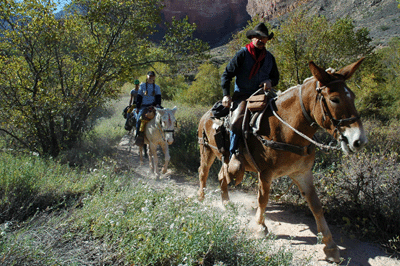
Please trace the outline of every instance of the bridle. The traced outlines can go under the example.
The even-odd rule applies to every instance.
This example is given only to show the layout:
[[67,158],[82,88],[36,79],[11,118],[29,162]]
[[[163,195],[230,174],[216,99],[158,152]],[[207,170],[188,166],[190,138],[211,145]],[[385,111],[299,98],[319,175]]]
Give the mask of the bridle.
[[[323,121],[326,121],[326,117],[329,117],[331,123],[335,128],[334,132],[337,132],[340,136],[339,140],[344,140],[345,138],[341,132],[339,128],[342,126],[347,126],[359,120],[360,116],[353,117],[341,119],[335,119],[329,109],[327,103],[326,99],[322,93],[322,91],[332,84],[337,83],[344,83],[344,80],[337,80],[330,82],[324,86],[320,87],[320,83],[318,80],[316,83],[317,99],[321,108],[323,116]],[[304,105],[302,97],[302,86],[299,86],[299,93],[300,101],[302,112],[305,117],[310,124],[311,127],[317,127],[324,128],[315,121],[313,121],[306,111]]]
[[[332,124],[335,128],[334,132],[337,132],[340,136],[338,141],[343,141],[347,142],[347,138],[342,134],[339,128],[342,126],[349,125],[355,122],[360,119],[360,116],[342,119],[334,119],[329,109],[325,98],[321,92],[330,85],[336,83],[341,82],[345,82],[342,80],[336,80],[329,83],[322,87],[319,86],[318,80],[316,84],[317,97],[316,97],[323,112],[323,120],[325,121],[328,116]],[[272,112],[277,119],[290,128],[299,135],[321,149],[327,149],[340,150],[340,148],[329,145],[322,144],[315,141],[293,127],[279,116],[274,109],[274,105],[272,102],[276,99],[272,98],[269,104]],[[313,128],[324,128],[312,119],[305,109],[302,97],[302,85],[299,85],[299,98],[302,111],[303,115]],[[265,146],[265,140],[261,139]],[[269,144],[267,145],[271,146],[274,144]],[[280,145],[285,146],[285,143]]]

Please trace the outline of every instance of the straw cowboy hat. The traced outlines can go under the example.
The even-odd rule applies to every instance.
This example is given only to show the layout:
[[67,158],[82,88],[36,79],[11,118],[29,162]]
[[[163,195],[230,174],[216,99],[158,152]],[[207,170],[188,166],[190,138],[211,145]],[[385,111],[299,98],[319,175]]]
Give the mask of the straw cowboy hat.
[[261,23],[258,24],[253,30],[249,30],[246,34],[246,36],[248,39],[252,39],[254,37],[268,37],[268,39],[272,39],[274,35],[274,34],[272,31],[269,35],[268,33],[268,29],[265,25],[265,24],[261,22]]

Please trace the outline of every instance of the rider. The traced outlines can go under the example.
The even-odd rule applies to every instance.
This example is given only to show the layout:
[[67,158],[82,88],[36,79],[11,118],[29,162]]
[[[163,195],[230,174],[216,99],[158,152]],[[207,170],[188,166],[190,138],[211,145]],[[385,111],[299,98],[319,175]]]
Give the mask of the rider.
[[143,119],[143,115],[148,107],[153,106],[157,107],[161,107],[161,91],[159,85],[155,85],[155,72],[150,70],[147,74],[146,83],[141,84],[137,95],[136,106],[137,117],[136,128],[136,139],[135,144],[139,146],[144,145],[144,126],[140,128],[141,123]]
[[135,88],[130,91],[130,98],[128,106],[129,106],[127,113],[127,121],[128,121],[132,112],[136,106],[137,97],[140,83],[138,79],[137,78],[134,82]]
[[[245,107],[245,100],[248,98],[261,87],[268,90],[277,85],[279,80],[279,73],[274,56],[265,48],[265,44],[274,37],[273,31],[268,35],[268,29],[264,23],[259,23],[254,29],[247,32],[246,37],[252,41],[240,50],[239,50],[233,58],[228,64],[221,78],[221,84],[223,92],[223,96],[222,103],[224,107],[230,107],[232,112],[232,117],[231,124],[234,125],[243,115]],[[241,128],[237,131],[231,125],[230,136],[230,155],[229,172],[238,172],[242,167],[242,155],[239,154],[238,143],[241,133]],[[230,84],[234,76],[236,79],[234,91],[232,98],[230,95]]]
[[130,91],[130,96],[129,105],[130,109],[132,106],[136,107],[136,102],[139,89],[139,85],[140,83],[138,79],[137,78],[134,82],[135,88]]

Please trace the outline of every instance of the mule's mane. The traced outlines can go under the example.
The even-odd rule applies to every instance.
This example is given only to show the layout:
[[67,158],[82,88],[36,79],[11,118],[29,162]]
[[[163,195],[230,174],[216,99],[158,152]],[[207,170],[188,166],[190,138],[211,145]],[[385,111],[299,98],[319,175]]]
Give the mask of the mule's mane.
[[[312,76],[310,77],[309,77],[305,79],[304,80],[302,84],[300,84],[293,86],[282,92],[283,91],[278,91],[277,94],[278,97],[287,93],[293,90],[294,89],[296,89],[303,84],[304,84],[309,81],[315,78],[316,77]],[[334,74],[336,71],[336,70],[332,68],[329,68],[325,70],[326,72],[330,74]]]
[[286,90],[282,92],[283,91],[278,91],[277,94],[278,97],[283,95],[287,93],[296,88],[298,88],[298,86],[302,86],[298,84],[298,85],[291,87]]

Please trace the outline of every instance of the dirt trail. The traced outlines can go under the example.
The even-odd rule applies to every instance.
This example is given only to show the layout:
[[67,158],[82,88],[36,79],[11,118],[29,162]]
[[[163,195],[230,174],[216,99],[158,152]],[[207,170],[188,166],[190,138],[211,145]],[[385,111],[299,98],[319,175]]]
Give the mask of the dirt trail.
[[[270,202],[266,210],[266,224],[270,233],[276,235],[276,240],[273,240],[278,247],[283,246],[292,251],[294,256],[293,265],[337,265],[324,261],[323,244],[317,244],[317,230],[315,222],[313,218],[306,215],[302,212],[291,210],[276,202]],[[144,165],[140,167],[138,151],[137,147],[130,145],[129,139],[129,135],[125,135],[118,146],[117,165],[118,171],[128,171],[136,175],[147,179],[147,181],[157,187],[175,187],[184,192],[187,197],[196,197],[198,188],[197,177],[190,181],[185,180],[184,176],[178,174],[169,169],[166,174],[157,179],[153,176],[149,174],[148,159],[144,159]],[[338,245],[341,251],[341,255],[344,260],[340,265],[381,266],[379,265],[389,266],[400,265],[400,260],[390,257],[377,245],[370,243],[360,241],[356,239],[351,239],[340,233],[340,229],[331,225],[330,228],[334,239]],[[256,227],[254,220],[255,213],[257,206],[257,197],[256,193],[243,192],[235,189],[230,189],[229,193],[231,202],[239,205],[240,215],[238,218],[242,220],[244,225],[252,228]],[[218,187],[213,187],[208,184],[207,193],[213,193],[218,190]],[[214,205],[222,209],[224,208],[220,200],[216,200]]]

